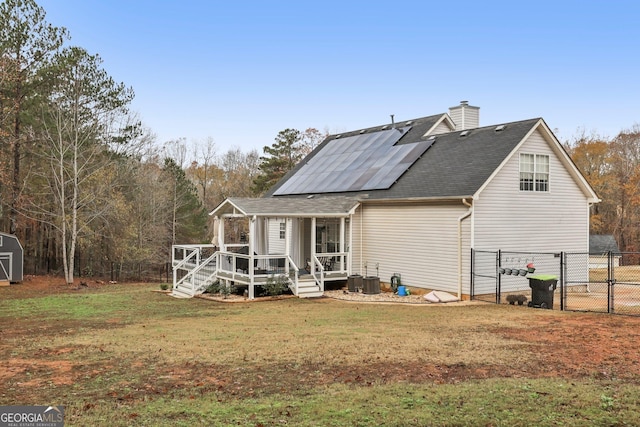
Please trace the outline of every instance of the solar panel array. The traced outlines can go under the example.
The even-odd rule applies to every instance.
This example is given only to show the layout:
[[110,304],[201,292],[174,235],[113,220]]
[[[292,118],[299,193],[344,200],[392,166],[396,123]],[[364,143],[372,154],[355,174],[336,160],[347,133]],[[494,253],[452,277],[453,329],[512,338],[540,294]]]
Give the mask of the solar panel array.
[[412,143],[395,145],[411,127],[403,127],[356,135],[332,140],[273,193],[277,195],[348,192],[389,188],[433,143],[434,139]]

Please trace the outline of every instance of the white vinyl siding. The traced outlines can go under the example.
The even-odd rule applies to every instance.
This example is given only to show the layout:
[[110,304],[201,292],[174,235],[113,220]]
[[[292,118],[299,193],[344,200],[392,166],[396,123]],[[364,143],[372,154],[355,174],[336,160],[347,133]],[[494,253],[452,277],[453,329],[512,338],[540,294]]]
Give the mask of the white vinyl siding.
[[270,218],[268,222],[269,226],[269,237],[268,252],[272,255],[281,254],[285,254],[285,239],[281,237],[281,223],[285,223],[285,218]]
[[448,133],[452,131],[450,127],[443,121],[437,125],[433,131],[428,134],[431,135],[436,135],[441,134]]
[[449,113],[452,120],[455,124],[455,130],[473,129],[479,127],[479,108],[471,106],[459,106],[450,108]]
[[[588,252],[589,208],[587,198],[570,175],[541,133],[536,130],[504,166],[474,202],[474,250],[499,250],[525,253],[523,260],[519,255],[511,258],[505,266],[523,268],[528,261],[534,261],[537,273],[559,275],[559,260],[556,255],[562,252]],[[520,153],[532,153],[549,156],[548,169],[550,180],[548,191],[521,191],[518,183],[520,175]],[[523,277],[502,275],[502,291],[529,291],[528,281]],[[575,264],[578,271],[568,272],[574,277],[587,277],[588,270]],[[494,285],[486,288],[476,285],[476,294],[495,292]],[[532,253],[538,253],[534,259]],[[527,256],[533,257],[527,261]]]
[[[367,204],[360,207],[353,218],[353,273],[372,276],[378,274],[382,282],[389,283],[392,275],[398,272],[402,277],[402,283],[408,286],[427,289],[437,289],[457,294],[458,286],[458,218],[469,210],[461,202],[456,204],[439,205],[431,204]],[[470,217],[463,221],[462,233],[463,293],[469,295],[470,233]]]
[[[587,199],[542,135],[536,130],[487,186],[474,202],[474,248],[484,250],[537,251],[545,252],[568,251],[588,251],[588,204]],[[520,153],[537,153],[549,156],[549,171],[552,181],[548,191],[520,191],[518,184]]]

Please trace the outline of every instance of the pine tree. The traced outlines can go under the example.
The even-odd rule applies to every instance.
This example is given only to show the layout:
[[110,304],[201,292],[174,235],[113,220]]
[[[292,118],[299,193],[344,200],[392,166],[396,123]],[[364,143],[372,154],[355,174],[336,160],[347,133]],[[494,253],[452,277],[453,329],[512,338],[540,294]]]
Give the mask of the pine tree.
[[258,194],[262,194],[274,185],[301,160],[303,154],[301,144],[303,134],[295,129],[287,129],[279,132],[273,145],[263,147],[265,155],[260,158],[261,162],[259,168],[261,172],[254,181],[254,193]]
[[194,184],[187,178],[184,170],[171,158],[166,158],[164,162],[164,169],[167,178],[172,186],[171,201],[171,245],[178,243],[200,243],[206,236],[204,231],[207,223],[207,214],[198,196],[197,190]]
[[6,126],[3,137],[11,148],[12,166],[11,189],[7,197],[8,201],[9,231],[15,233],[18,227],[17,222],[20,192],[24,174],[21,169],[21,163],[32,141],[28,140],[27,133],[23,128],[28,119],[30,104],[35,98],[38,89],[35,77],[39,71],[59,49],[68,35],[66,29],[53,26],[45,20],[46,11],[33,0],[6,0],[0,4],[0,55],[2,59],[2,71],[4,75],[0,89],[0,97],[3,101],[2,109],[3,127]]

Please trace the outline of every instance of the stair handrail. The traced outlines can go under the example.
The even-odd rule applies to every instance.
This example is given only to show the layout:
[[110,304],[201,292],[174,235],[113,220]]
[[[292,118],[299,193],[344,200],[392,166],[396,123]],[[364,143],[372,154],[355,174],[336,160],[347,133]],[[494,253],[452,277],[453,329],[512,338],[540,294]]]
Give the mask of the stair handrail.
[[300,269],[299,268],[288,254],[286,258],[289,265],[293,267],[294,277],[292,281],[291,279],[291,275],[289,274],[289,281],[291,281],[293,285],[293,289],[292,290],[293,292],[297,297],[298,293],[298,285],[299,273]]
[[[311,260],[310,272],[316,283],[320,288],[321,292],[324,292],[324,276],[325,278],[324,266],[317,256],[313,253]],[[315,275],[317,271],[318,275]]]
[[172,261],[173,283],[173,290],[181,283],[182,283],[187,275],[180,279],[180,281],[177,281],[177,270],[182,269],[189,271],[191,271],[185,268],[184,267],[191,258],[196,257],[198,252],[199,252],[199,248],[194,249],[188,256],[179,261],[177,265],[173,265],[175,262],[175,245],[172,249]]
[[196,273],[208,266],[211,261],[217,258],[218,252],[216,252],[210,256],[203,261],[196,265],[196,267],[188,271],[186,275],[176,282],[176,271],[174,268],[174,288],[185,282],[187,278],[190,278],[191,295],[196,295],[197,292],[203,291],[206,287],[207,282],[213,277],[217,275],[217,262],[215,263],[216,267],[215,271],[207,276],[207,278],[196,286],[194,279]]

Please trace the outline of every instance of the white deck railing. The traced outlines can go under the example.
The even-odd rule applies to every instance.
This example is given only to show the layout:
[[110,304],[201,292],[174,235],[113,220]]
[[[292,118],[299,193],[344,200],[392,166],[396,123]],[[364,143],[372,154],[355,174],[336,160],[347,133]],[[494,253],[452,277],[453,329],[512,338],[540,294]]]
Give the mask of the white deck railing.
[[216,274],[215,263],[215,246],[208,244],[202,245],[173,245],[172,251],[173,286],[174,290],[180,286],[189,290],[190,295],[194,295],[202,291]]
[[217,257],[216,261],[218,276],[225,279],[234,281],[244,285],[260,285],[266,283],[269,278],[275,275],[283,275],[287,277],[290,283],[293,292],[297,295],[298,281],[300,269],[295,264],[291,258],[285,255],[248,255],[225,251],[221,251],[216,253]]
[[[228,245],[237,251],[215,251],[214,245],[205,245],[173,245],[172,250],[173,280],[174,289],[180,286],[189,290],[192,295],[203,291],[207,285],[216,279],[231,280],[238,284],[250,286],[262,285],[275,275],[282,275],[286,277],[294,294],[298,296],[300,269],[288,255],[250,255],[236,252],[241,250],[248,245]],[[322,292],[324,292],[326,276],[337,278],[347,274],[347,252],[339,253],[332,252],[313,255],[307,267],[314,280]]]

